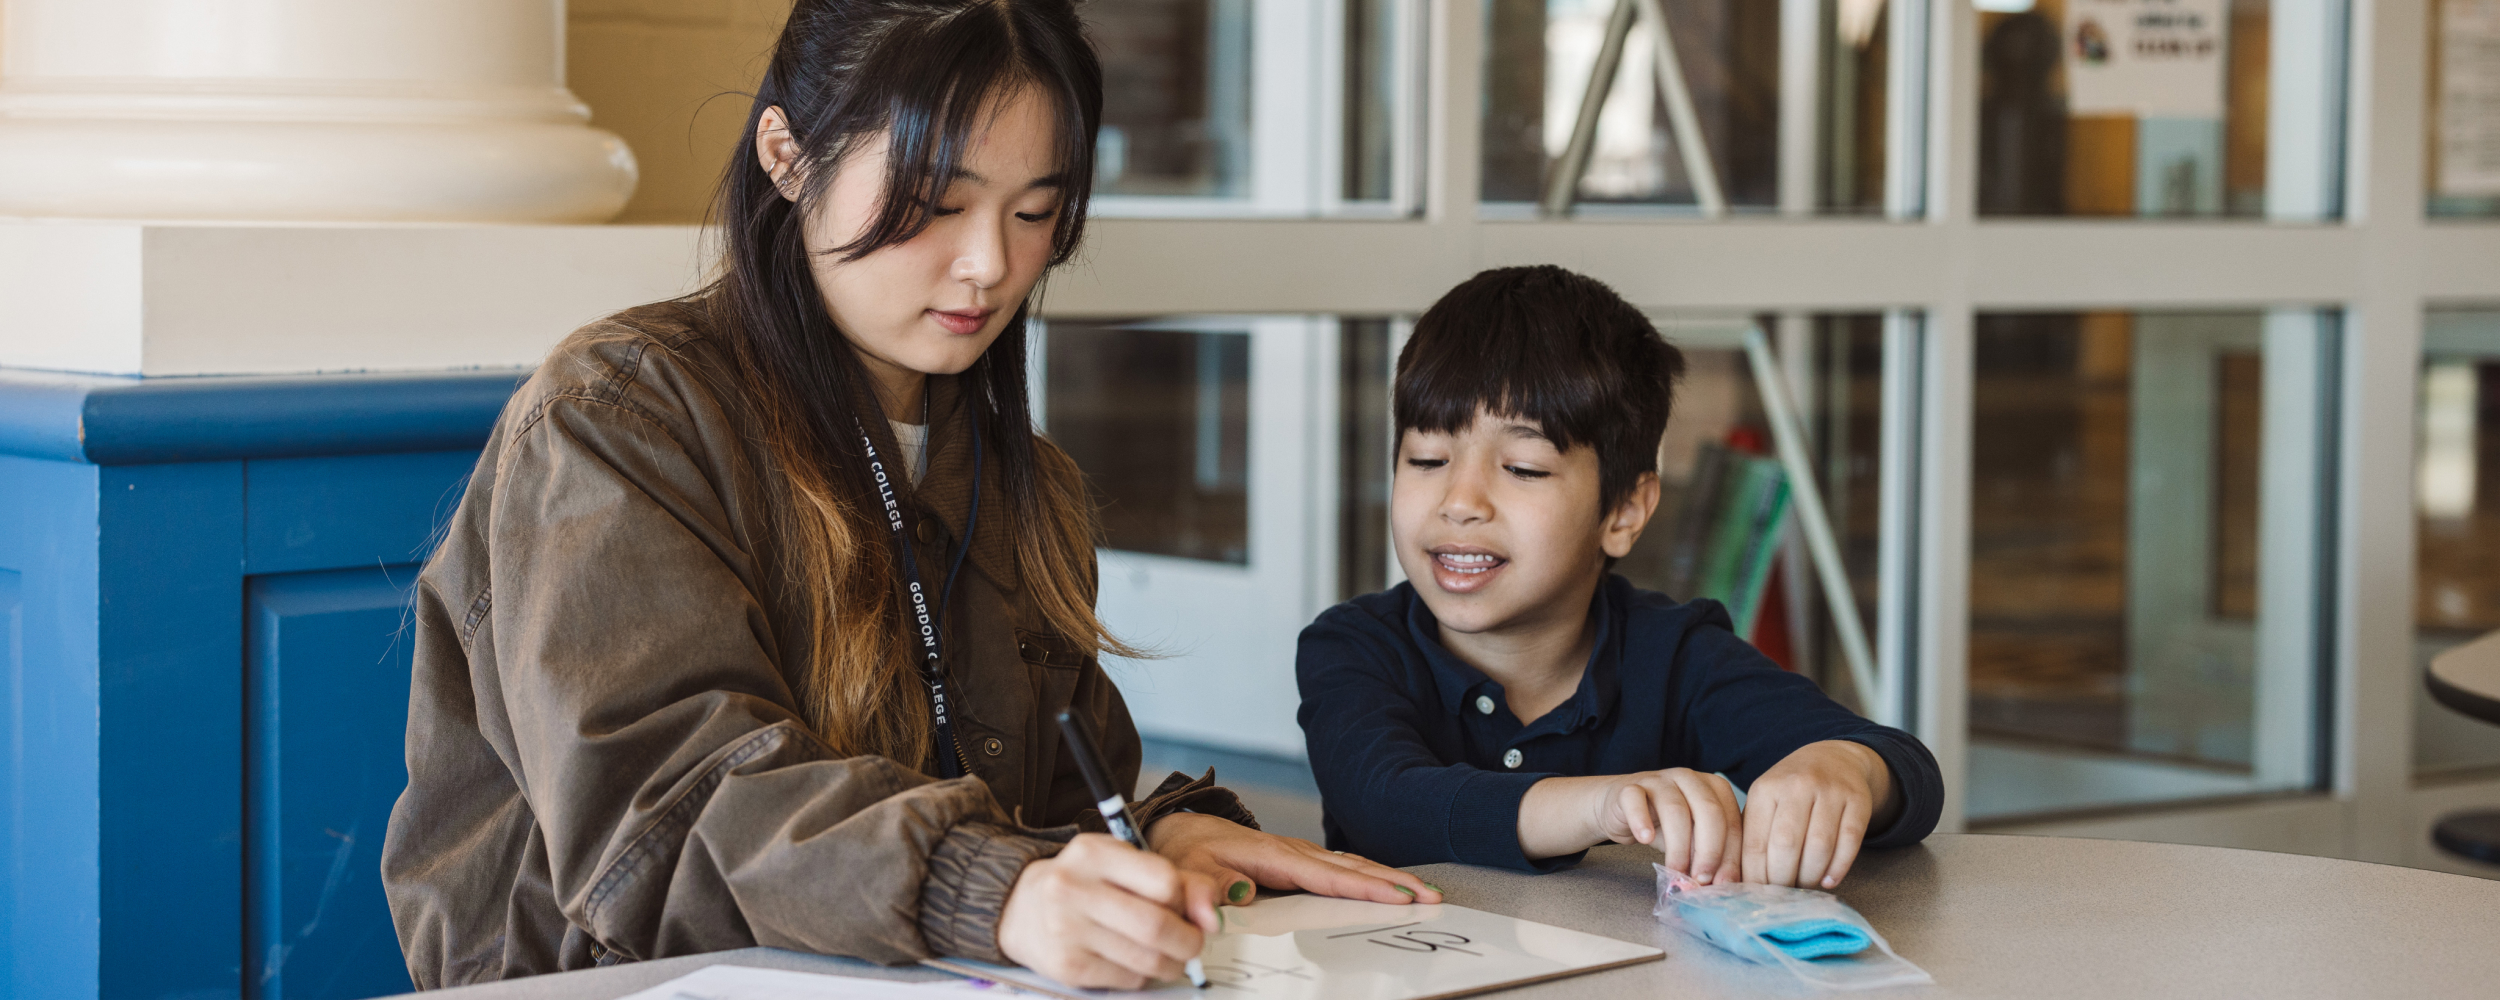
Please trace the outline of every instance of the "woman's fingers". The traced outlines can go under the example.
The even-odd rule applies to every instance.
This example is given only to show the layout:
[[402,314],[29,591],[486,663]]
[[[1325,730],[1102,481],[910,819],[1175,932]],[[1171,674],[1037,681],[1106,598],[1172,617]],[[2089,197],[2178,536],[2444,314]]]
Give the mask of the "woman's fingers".
[[1409,873],[1352,855],[1335,854],[1311,846],[1304,850],[1281,844],[1279,869],[1269,874],[1268,883],[1285,885],[1328,896],[1392,903],[1441,902],[1440,893]]
[[1179,963],[1202,952],[1204,937],[1199,929],[1181,918],[1169,906],[1149,900],[1111,884],[1095,883],[1079,887],[1074,901],[1092,924],[1109,933],[1109,937],[1088,943],[1096,952],[1138,972],[1161,975],[1164,962],[1172,963],[1170,971],[1177,973]]

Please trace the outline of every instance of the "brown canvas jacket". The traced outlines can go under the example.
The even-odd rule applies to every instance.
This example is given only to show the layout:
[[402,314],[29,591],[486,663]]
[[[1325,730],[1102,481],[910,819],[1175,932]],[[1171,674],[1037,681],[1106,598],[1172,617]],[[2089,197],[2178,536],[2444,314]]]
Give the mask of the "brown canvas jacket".
[[[943,617],[957,732],[976,777],[942,781],[882,757],[840,758],[800,721],[784,656],[809,647],[786,614],[758,469],[770,469],[725,395],[739,383],[705,328],[700,299],[630,309],[569,336],[507,405],[438,549],[418,580],[407,761],[410,780],[390,820],[381,873],[412,979],[421,989],[758,944],[900,964],[941,954],[995,961],[998,912],[1025,863],[1052,855],[1080,828],[1101,829],[1089,792],[1057,737],[1056,712],[1072,706],[1091,719],[1118,780],[1133,785],[1141,761],[1135,729],[1120,696],[1092,656],[1058,640],[1017,582],[1005,505],[988,502]],[[954,378],[933,378],[929,472],[908,496],[921,575],[935,586],[970,512],[971,458]],[[1139,810],[1141,820],[1184,808],[1252,821],[1210,774],[1193,782],[1175,773]],[[900,454],[882,420],[866,421],[883,454]],[[994,461],[984,467],[984,495],[1003,496]],[[1065,469],[1067,457],[1045,442],[1042,458]]]

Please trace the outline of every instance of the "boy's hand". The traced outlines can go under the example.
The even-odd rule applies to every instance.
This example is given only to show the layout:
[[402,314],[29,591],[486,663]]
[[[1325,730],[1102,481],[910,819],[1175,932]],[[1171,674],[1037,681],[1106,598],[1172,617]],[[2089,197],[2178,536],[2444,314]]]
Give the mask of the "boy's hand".
[[1660,848],[1665,866],[1691,876],[1696,882],[1738,881],[1737,852],[1743,836],[1743,820],[1732,785],[1723,777],[1683,767],[1619,776],[1607,800],[1599,803],[1601,833],[1611,842],[1648,844]]
[[1537,782],[1522,801],[1519,824],[1523,850],[1531,859],[1564,855],[1604,842],[1649,844],[1662,850],[1662,863],[1705,883],[1739,880],[1743,821],[1732,786],[1719,776],[1680,768],[1621,775],[1551,778]]
[[1900,811],[1888,766],[1872,749],[1856,742],[1832,740],[1802,746],[1762,775],[1750,788],[1743,821],[1742,860],[1744,881],[1834,889],[1850,870],[1869,824]]

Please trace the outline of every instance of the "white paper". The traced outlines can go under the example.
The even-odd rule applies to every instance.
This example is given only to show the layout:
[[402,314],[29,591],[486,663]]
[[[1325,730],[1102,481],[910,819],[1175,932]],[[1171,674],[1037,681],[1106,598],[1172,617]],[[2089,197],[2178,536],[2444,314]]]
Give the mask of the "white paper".
[[[1137,993],[1072,989],[1024,970],[949,959],[931,964],[1063,997],[1231,1000],[1419,1000],[1453,996],[1664,957],[1659,949],[1452,905],[1393,905],[1311,896],[1287,896],[1224,909],[1225,930],[1209,939],[1203,955],[1210,988],[1201,992],[1180,981]],[[1632,920],[1646,933],[1652,929],[1649,920]]]
[[2437,192],[2442,195],[2471,197],[2500,195],[2500,0],[2446,0],[2440,7],[2439,41],[2438,150]]
[[2229,0],[2066,0],[2062,39],[2070,113],[2077,115],[2128,115],[2143,118],[2218,119],[2224,117]]
[[933,993],[982,992],[964,982],[920,983],[848,977],[718,964],[625,997],[620,1000],[928,1000]]

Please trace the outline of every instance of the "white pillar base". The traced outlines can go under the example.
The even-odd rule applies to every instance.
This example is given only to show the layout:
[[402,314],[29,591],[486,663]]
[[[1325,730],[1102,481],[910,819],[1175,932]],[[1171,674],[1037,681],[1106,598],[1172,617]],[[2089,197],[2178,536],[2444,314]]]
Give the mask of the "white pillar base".
[[425,370],[533,366],[570,331],[618,310],[691,292],[705,279],[701,229],[681,226],[524,226],[168,225],[91,221],[0,222],[0,367],[141,376]]
[[0,0],[0,212],[0,216],[257,222],[582,223],[603,221],[622,209],[637,179],[633,157],[619,137],[588,127],[589,111],[563,86],[562,0]]
[[437,123],[176,121],[0,118],[0,216],[183,220],[583,223],[601,222],[621,210],[635,186],[635,161],[620,138],[575,122],[527,121]]

